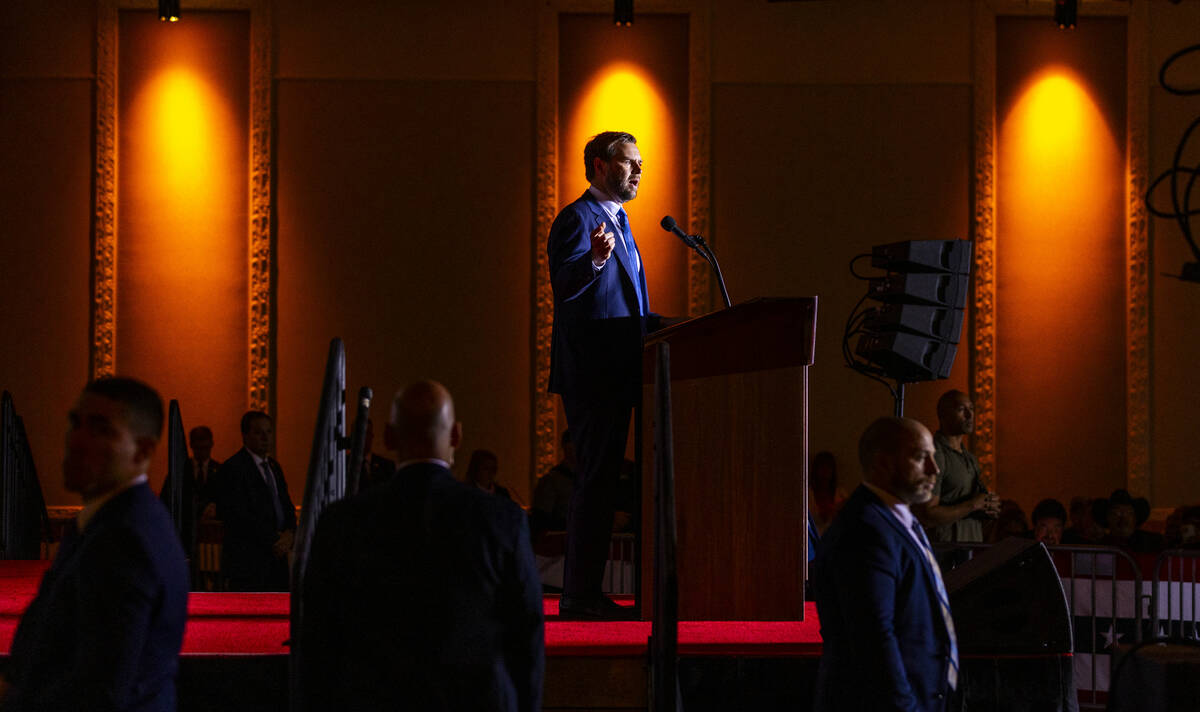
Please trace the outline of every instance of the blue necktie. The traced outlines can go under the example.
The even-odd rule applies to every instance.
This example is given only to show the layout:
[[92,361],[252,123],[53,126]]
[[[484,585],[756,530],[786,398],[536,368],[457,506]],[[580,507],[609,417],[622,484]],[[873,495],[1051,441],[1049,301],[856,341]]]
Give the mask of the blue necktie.
[[623,209],[619,209],[616,217],[620,229],[625,250],[630,259],[630,265],[632,269],[634,286],[639,306],[639,314],[644,314],[648,311],[646,299],[642,292],[641,277],[641,260],[628,221],[627,215]]
[[934,575],[938,602],[948,635],[950,651],[950,662],[947,675],[949,686],[953,689],[957,687],[959,660],[955,630],[947,594],[936,559],[919,521],[914,521],[912,527],[927,561]]

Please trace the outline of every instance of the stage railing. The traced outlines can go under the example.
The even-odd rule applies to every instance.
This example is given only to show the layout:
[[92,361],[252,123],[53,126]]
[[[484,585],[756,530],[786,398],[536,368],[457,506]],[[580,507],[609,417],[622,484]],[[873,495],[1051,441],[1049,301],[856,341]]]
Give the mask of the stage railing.
[[1197,605],[1200,601],[1200,550],[1175,549],[1162,552],[1156,562],[1153,573],[1151,593],[1151,635],[1158,638],[1170,638],[1200,641],[1199,619]]
[[[1113,669],[1118,656],[1118,645],[1138,644],[1143,639],[1146,610],[1151,598],[1138,564],[1130,554],[1118,548],[1105,546],[1048,546],[1049,551],[1062,581],[1074,630],[1074,674],[1081,709],[1104,709]],[[957,559],[960,563],[971,558],[974,552],[989,548],[992,544],[976,543],[938,543],[933,545],[942,562]]]

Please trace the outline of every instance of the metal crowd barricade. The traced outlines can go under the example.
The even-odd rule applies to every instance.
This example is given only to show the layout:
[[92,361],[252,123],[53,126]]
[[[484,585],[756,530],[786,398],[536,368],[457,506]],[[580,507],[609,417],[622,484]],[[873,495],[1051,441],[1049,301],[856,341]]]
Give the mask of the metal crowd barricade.
[[1152,633],[1155,637],[1194,640],[1200,639],[1198,624],[1197,604],[1200,600],[1200,550],[1175,549],[1162,552],[1156,561],[1152,581],[1152,602],[1151,607]]
[[602,590],[607,594],[633,594],[635,578],[633,568],[635,561],[634,557],[636,542],[635,535],[631,533],[614,533],[611,538],[609,555],[602,583]]
[[[1112,671],[1116,662],[1117,644],[1136,644],[1142,641],[1146,605],[1151,597],[1146,591],[1140,568],[1132,556],[1118,548],[1103,546],[1051,546],[1049,551],[1064,587],[1075,640],[1074,663],[1076,685],[1081,709],[1104,709]],[[989,548],[989,543],[938,543],[933,546],[944,566],[949,562],[969,560],[975,552]]]

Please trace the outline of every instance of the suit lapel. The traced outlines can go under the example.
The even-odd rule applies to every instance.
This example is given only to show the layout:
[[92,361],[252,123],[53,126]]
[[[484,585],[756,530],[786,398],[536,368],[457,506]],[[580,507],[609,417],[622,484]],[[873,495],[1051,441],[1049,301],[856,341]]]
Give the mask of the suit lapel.
[[892,529],[901,540],[912,556],[916,559],[924,574],[930,590],[936,592],[937,588],[936,575],[931,569],[931,565],[920,545],[915,541],[912,534],[906,530],[896,517],[880,499],[866,487],[862,487],[869,500],[870,504],[880,510],[881,517]]
[[[584,196],[588,200],[589,208],[597,218],[597,225],[601,222],[606,223],[606,231],[614,232],[615,242],[613,253],[617,258],[618,263],[622,266],[622,270],[629,280],[629,286],[634,287],[639,281],[639,275],[634,273],[632,260],[626,248],[625,240],[620,228],[597,201],[590,191],[585,191]],[[634,294],[638,293],[635,287]]]

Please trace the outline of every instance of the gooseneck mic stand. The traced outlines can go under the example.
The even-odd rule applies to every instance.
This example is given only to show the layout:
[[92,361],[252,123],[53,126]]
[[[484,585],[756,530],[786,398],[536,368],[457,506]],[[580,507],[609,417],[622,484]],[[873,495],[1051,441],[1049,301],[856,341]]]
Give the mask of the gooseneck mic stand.
[[723,275],[716,257],[701,235],[689,235],[679,228],[674,218],[668,215],[661,220],[660,225],[663,229],[676,235],[689,247],[695,250],[710,264],[716,276],[724,304],[726,308],[731,307],[731,301],[729,297]]

